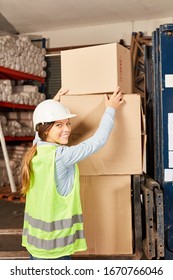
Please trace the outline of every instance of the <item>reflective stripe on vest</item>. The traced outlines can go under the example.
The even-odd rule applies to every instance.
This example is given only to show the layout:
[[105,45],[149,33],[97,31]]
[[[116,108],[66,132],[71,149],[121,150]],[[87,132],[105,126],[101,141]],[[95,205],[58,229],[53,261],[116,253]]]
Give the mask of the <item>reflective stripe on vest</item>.
[[67,246],[74,243],[78,239],[82,239],[84,238],[84,234],[83,230],[79,230],[77,231],[72,235],[67,236],[65,237],[48,240],[39,239],[36,237],[29,235],[28,230],[29,229],[24,229],[23,234],[27,236],[27,240],[29,244],[31,244],[37,248],[47,250],[51,250],[55,248],[58,248]]
[[82,214],[80,215],[76,215],[72,216],[72,218],[61,220],[50,222],[46,222],[39,219],[32,218],[28,213],[25,213],[25,215],[24,220],[27,221],[33,227],[44,231],[51,232],[55,230],[61,230],[67,228],[69,228],[73,226],[73,224],[77,223],[81,223],[83,222],[83,218]]

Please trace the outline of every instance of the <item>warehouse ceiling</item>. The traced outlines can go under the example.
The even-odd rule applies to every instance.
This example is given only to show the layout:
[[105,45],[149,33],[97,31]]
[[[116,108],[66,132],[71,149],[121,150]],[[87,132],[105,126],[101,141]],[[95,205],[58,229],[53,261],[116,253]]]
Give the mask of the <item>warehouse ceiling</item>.
[[173,17],[173,4],[172,0],[98,0],[0,0],[0,34],[11,33],[27,33],[58,30],[68,28],[72,28],[96,25],[127,22],[131,21],[146,20],[160,18]]

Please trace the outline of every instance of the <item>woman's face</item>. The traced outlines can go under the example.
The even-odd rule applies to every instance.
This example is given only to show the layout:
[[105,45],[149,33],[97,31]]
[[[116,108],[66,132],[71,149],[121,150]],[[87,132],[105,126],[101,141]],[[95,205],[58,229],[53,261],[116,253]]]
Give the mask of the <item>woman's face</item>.
[[55,121],[55,122],[52,127],[49,131],[47,136],[46,139],[47,142],[50,142],[64,145],[68,143],[68,139],[70,135],[71,131],[71,127],[70,120],[68,119],[63,120]]

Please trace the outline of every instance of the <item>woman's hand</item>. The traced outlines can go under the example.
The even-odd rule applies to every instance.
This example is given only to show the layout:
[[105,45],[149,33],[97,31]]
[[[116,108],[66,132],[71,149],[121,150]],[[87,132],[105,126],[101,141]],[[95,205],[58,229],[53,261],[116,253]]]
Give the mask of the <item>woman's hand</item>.
[[60,101],[60,96],[64,95],[70,90],[68,89],[63,89],[61,88],[53,98],[53,100]]
[[105,101],[106,107],[113,107],[114,109],[118,109],[119,106],[124,102],[122,90],[119,88],[121,87],[117,87],[116,91],[110,96],[109,97],[106,93],[105,96]]

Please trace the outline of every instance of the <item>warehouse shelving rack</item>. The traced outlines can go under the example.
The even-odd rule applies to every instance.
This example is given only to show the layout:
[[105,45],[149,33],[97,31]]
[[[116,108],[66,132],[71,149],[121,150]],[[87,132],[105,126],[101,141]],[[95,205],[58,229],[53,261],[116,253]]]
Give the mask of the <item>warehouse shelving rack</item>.
[[[8,220],[8,226],[2,223],[0,229],[1,242],[0,259],[28,259],[29,257],[27,252],[20,245],[21,241],[22,227],[22,222],[23,218],[19,220],[21,220],[17,226],[14,223],[15,216],[23,217],[24,208],[25,198],[21,196],[19,190],[13,193],[12,193],[8,187],[3,188],[3,193],[0,193],[0,200],[1,214],[4,210],[4,215],[7,209]],[[36,81],[44,85],[45,79],[42,77],[10,69],[0,66],[0,79],[7,79],[17,81],[21,80],[32,81]],[[6,102],[0,101],[0,107],[3,111],[10,110],[14,111],[23,110],[28,110],[32,111],[36,108],[34,106],[22,104],[15,104],[10,102]],[[5,136],[5,143],[13,143],[11,142],[18,143],[33,141],[33,137],[17,137]],[[16,242],[16,246],[14,246],[13,241],[15,237]],[[12,208],[12,212],[8,211]],[[13,248],[9,251],[9,247]]]

